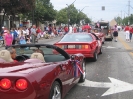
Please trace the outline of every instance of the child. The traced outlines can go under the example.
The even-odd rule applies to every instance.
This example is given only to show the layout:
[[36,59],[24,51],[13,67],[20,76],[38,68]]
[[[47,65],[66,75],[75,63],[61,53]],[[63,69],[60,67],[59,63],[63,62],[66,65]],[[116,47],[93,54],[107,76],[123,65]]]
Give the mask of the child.
[[18,43],[22,44],[26,44],[25,36],[24,35],[22,30],[21,33],[20,38],[19,36],[20,42]]
[[30,40],[30,36],[27,36],[27,44],[31,43]]

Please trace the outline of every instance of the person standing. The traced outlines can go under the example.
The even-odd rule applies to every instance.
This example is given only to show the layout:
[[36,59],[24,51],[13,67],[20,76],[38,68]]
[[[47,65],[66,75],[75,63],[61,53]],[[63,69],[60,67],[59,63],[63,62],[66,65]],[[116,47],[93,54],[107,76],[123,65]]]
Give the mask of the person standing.
[[4,38],[5,48],[5,49],[9,48],[10,45],[11,47],[13,40],[13,38],[10,32],[9,31],[8,29],[7,32],[7,33]]
[[132,39],[133,29],[133,24],[130,29],[130,43]]
[[12,45],[15,45],[18,38],[18,35],[14,28],[12,28],[11,31],[12,37],[13,35],[13,40]]
[[64,27],[64,33],[65,31],[64,35],[68,33],[68,31],[69,31],[67,26]]
[[73,33],[73,28],[70,24],[69,29],[69,33]]
[[117,24],[116,26],[115,24],[113,31],[114,29],[113,34],[115,42],[117,42],[118,32]]
[[19,36],[20,42],[18,43],[22,44],[26,44],[26,39],[24,34],[22,30],[21,33],[20,38]]
[[52,38],[52,30],[53,32],[52,24],[49,24],[48,31],[49,38]]
[[41,37],[41,33],[42,31],[40,27],[38,26],[36,31],[37,35],[37,43],[38,41]]
[[129,25],[126,25],[125,29],[124,29],[126,36],[126,41],[129,42],[130,41],[129,37],[130,33],[129,35],[130,31],[130,29]]
[[31,29],[31,41],[34,45],[35,44],[36,36],[36,25],[33,25]]

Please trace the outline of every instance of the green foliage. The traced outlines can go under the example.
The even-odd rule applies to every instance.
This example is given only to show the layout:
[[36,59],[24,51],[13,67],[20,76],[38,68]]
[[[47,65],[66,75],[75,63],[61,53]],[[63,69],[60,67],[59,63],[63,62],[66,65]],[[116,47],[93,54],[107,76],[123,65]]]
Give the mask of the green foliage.
[[116,17],[115,20],[119,26],[120,25],[122,24],[122,18],[120,17]]
[[62,23],[67,24],[68,22],[67,11],[66,10],[68,9],[64,8],[66,9],[61,9],[61,10],[57,12],[57,14],[56,18],[57,24],[61,24]]
[[1,10],[0,8],[1,12],[2,10],[8,15],[15,15],[21,13],[28,13],[26,12],[31,11],[32,7],[33,4],[34,6],[34,1],[36,0],[0,0],[0,2],[1,8],[0,6]]
[[69,20],[70,18],[70,24],[75,24],[76,22],[78,11],[74,6],[75,5],[71,5],[69,6],[68,6],[67,10],[68,16]]
[[90,23],[91,22],[89,18],[88,19],[87,15],[82,12],[77,10],[74,6],[75,5],[71,5],[69,6],[65,8],[64,8],[57,12],[57,16],[56,19],[58,24],[64,23],[65,24],[69,23],[68,22],[68,20],[70,20],[69,24],[79,24],[81,20],[85,20],[86,23]]
[[131,14],[130,16],[126,17],[123,18],[123,19],[120,17],[118,17],[114,18],[119,25],[132,25],[133,23],[133,15]]
[[45,23],[43,22],[48,21],[53,21],[55,19],[56,15],[56,10],[54,10],[52,4],[51,5],[50,0],[36,0],[36,4],[34,9],[33,7],[33,11],[29,13],[28,12],[28,17],[31,21],[32,20],[33,14],[34,12],[34,20],[37,22]]

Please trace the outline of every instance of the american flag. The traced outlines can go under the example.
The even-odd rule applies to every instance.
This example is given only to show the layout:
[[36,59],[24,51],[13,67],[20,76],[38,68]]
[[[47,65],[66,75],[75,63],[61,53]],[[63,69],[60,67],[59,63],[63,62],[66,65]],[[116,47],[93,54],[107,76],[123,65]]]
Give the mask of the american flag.
[[97,26],[100,27],[99,21],[98,23],[97,21]]
[[74,77],[78,77],[78,72],[79,70],[81,74],[84,74],[84,72],[80,65],[80,62],[79,61],[75,61],[74,68]]

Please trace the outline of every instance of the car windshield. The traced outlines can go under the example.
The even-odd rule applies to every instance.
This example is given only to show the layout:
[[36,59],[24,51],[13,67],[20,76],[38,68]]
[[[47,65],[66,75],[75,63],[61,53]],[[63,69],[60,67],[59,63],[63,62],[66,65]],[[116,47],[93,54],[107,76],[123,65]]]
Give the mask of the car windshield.
[[20,59],[20,55],[22,58],[23,56],[27,58],[25,59],[27,59],[31,58],[33,54],[40,53],[42,54],[44,59],[45,59],[45,62],[54,62],[63,61],[70,58],[69,57],[69,56],[66,52],[59,48],[55,46],[51,45],[43,45],[43,43],[41,47],[38,43],[38,45],[33,46],[35,45],[31,45],[27,46],[29,45],[17,46],[13,46],[16,50],[17,58],[18,56],[17,61],[19,57]]
[[45,55],[50,55],[54,54],[53,51],[54,53],[54,49],[52,49],[44,47],[40,47],[39,49],[35,47],[27,47],[21,48],[17,47],[15,48],[16,50],[17,55],[23,55],[24,54],[29,56],[33,53],[39,51],[37,50],[42,50],[43,53],[45,53]]
[[92,42],[93,39],[92,38],[89,34],[80,34],[74,33],[72,34],[68,34],[63,37],[60,42]]

